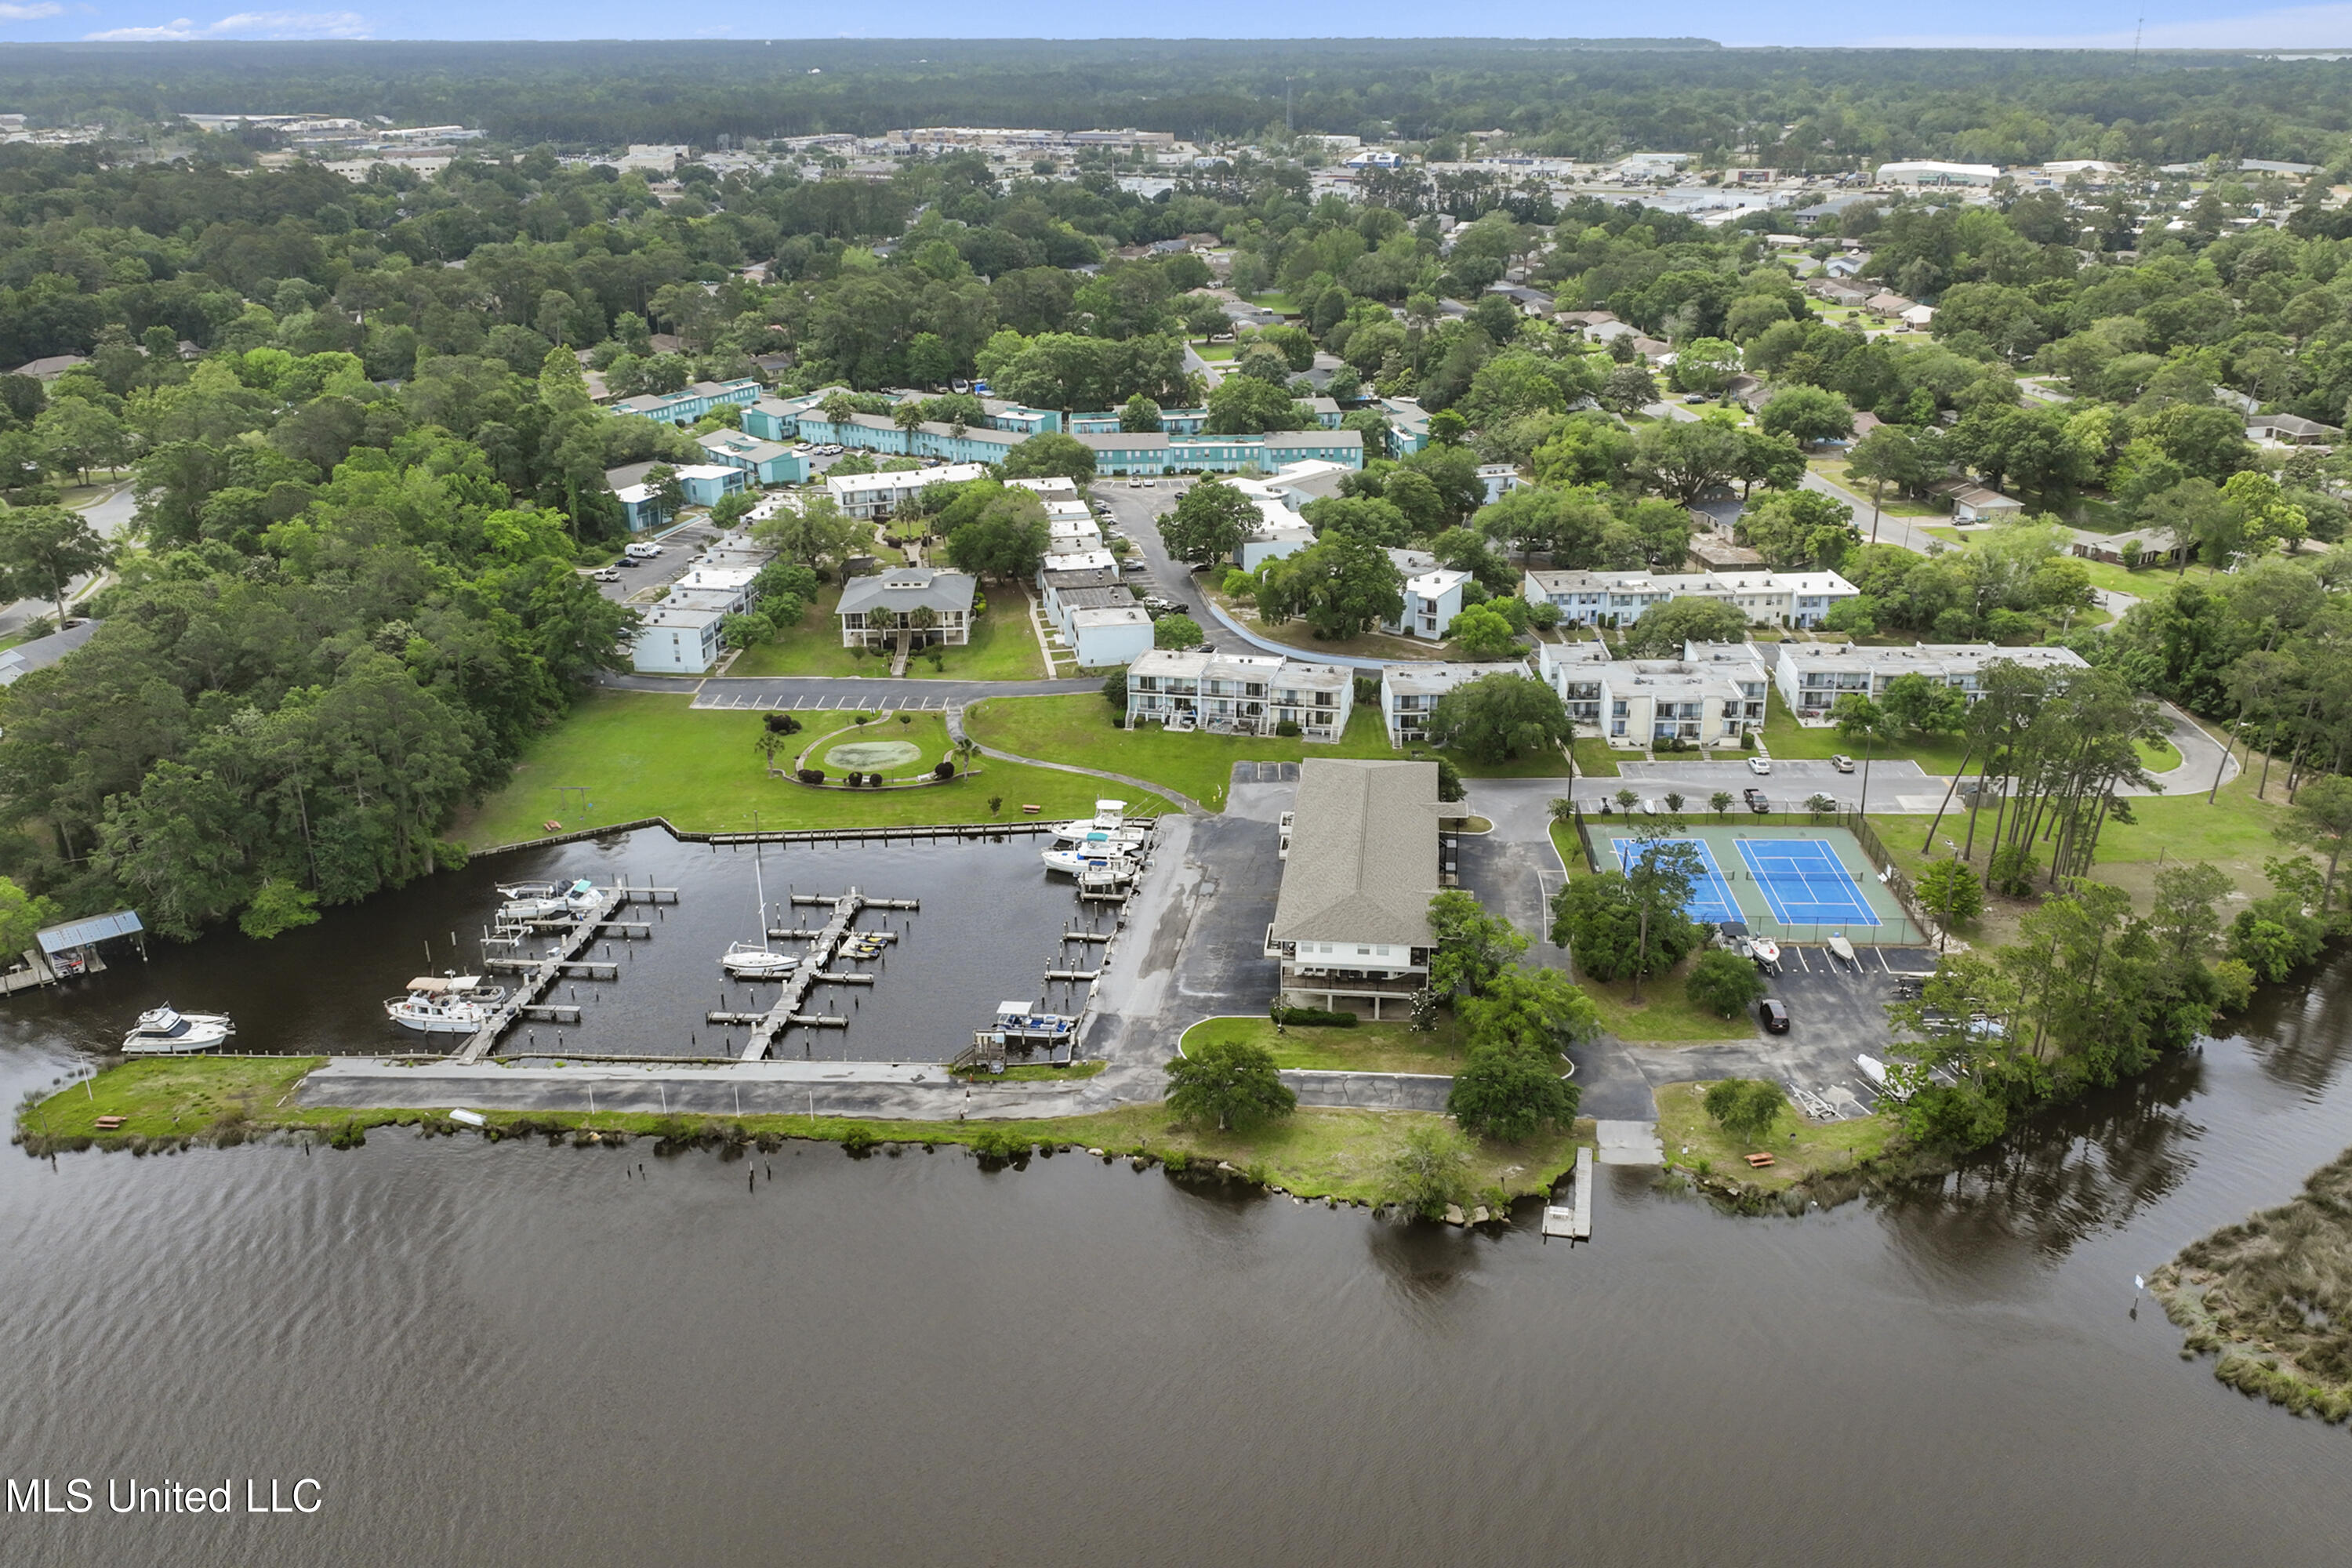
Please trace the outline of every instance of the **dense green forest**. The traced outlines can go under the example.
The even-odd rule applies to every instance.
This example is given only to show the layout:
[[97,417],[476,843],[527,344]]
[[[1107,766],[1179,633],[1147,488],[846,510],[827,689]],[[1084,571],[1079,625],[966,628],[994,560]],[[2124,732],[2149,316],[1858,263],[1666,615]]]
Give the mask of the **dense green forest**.
[[1838,169],[1888,157],[1951,157],[1996,162],[2087,156],[2175,163],[2231,154],[2328,163],[2343,154],[2352,118],[2342,63],[2150,51],[1724,50],[1702,40],[778,40],[530,45],[323,42],[13,46],[0,59],[0,100],[56,124],[104,120],[159,121],[179,111],[383,114],[405,123],[468,122],[512,143],[696,142],[936,124],[1141,127],[1192,137],[1244,136],[1286,116],[1300,130],[1418,139],[1473,130],[1508,129],[1527,151],[1591,159],[1644,147],[1719,154],[1745,145],[1774,167]]

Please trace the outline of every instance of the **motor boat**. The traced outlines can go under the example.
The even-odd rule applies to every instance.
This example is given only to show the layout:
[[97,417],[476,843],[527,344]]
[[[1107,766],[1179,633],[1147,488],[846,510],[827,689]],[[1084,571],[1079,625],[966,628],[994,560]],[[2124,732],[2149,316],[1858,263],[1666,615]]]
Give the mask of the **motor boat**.
[[1114,847],[1094,847],[1049,848],[1041,852],[1041,859],[1048,870],[1076,876],[1093,871],[1132,868],[1133,861],[1129,857]]
[[219,1047],[236,1033],[233,1021],[226,1015],[179,1012],[167,1005],[143,1012],[131,1031],[126,1035],[121,1048],[125,1055],[174,1055],[204,1051]]
[[1749,940],[1748,954],[1759,966],[1774,974],[1780,972],[1780,950],[1777,943],[1767,938],[1757,937]]
[[545,883],[502,886],[498,889],[507,900],[500,906],[497,918],[502,921],[531,921],[582,917],[594,910],[604,896],[587,879],[580,879],[564,887]]
[[482,985],[480,976],[450,974],[417,977],[409,980],[404,995],[385,1000],[384,1006],[389,1020],[410,1030],[430,1034],[475,1034],[490,1021],[506,994],[502,987]]
[[1913,1091],[1909,1082],[1892,1079],[1885,1064],[1878,1059],[1865,1054],[1856,1056],[1855,1060],[1864,1076],[1873,1086],[1898,1102],[1907,1101]]
[[799,964],[800,957],[775,951],[762,943],[739,942],[730,945],[720,960],[721,968],[731,977],[745,980],[780,979],[792,973]]
[[1053,831],[1056,846],[1101,847],[1141,844],[1149,829],[1142,825],[1129,825],[1124,817],[1124,800],[1098,799],[1096,803],[1096,814],[1092,818],[1077,819],[1054,826]]

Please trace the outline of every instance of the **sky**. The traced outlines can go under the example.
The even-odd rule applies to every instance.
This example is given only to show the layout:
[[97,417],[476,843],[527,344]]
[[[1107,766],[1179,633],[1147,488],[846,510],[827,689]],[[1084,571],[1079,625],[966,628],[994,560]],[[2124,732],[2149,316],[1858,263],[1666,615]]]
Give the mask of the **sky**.
[[[901,0],[887,8],[888,26],[840,29],[841,21],[868,17],[834,8],[729,21],[730,7],[714,7],[688,26],[661,25],[676,13],[609,0],[533,0],[490,5],[451,0],[410,0],[344,9],[251,10],[194,6],[190,0],[0,0],[0,41],[328,38],[504,39],[772,37],[1423,37],[1440,28],[1451,37],[1528,37],[1531,14],[1526,0],[1456,0],[1438,12],[1421,0],[1298,0],[1273,8],[1257,0],[1194,0],[1154,15],[1151,8],[1104,6],[1100,0],[1029,0],[1019,6],[960,0]],[[2101,0],[2061,9],[2040,0],[1981,0],[1965,12],[1909,13],[1868,0],[1685,0],[1670,9],[1640,13],[1652,30],[1743,46],[1828,46],[2131,47],[2137,27],[2151,47],[2299,49],[2352,47],[2352,3],[2266,8],[2231,0]],[[1541,21],[1551,37],[1632,34],[1636,17],[1614,6],[1546,7]]]

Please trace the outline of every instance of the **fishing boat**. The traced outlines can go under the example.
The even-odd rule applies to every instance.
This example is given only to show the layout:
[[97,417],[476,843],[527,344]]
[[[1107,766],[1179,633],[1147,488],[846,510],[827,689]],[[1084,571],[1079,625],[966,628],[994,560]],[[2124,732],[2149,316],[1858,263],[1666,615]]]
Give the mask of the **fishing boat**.
[[236,1032],[233,1021],[226,1015],[179,1012],[167,1005],[142,1013],[133,1028],[126,1035],[121,1048],[125,1055],[177,1055],[202,1051],[220,1047]]
[[502,886],[498,889],[507,900],[499,907],[497,919],[506,922],[558,920],[583,916],[593,911],[604,897],[590,880],[582,878],[564,887],[545,883]]
[[1749,942],[1749,956],[1760,966],[1772,973],[1779,973],[1780,951],[1778,944],[1767,938],[1756,937]]
[[1051,847],[1041,852],[1041,859],[1049,871],[1078,876],[1088,872],[1132,868],[1133,861],[1129,856],[1115,847]]
[[1142,825],[1129,825],[1124,818],[1124,800],[1100,799],[1096,802],[1096,814],[1092,818],[1077,819],[1054,826],[1053,833],[1057,846],[1099,847],[1116,845],[1141,844],[1149,830]]
[[507,994],[502,987],[482,985],[480,977],[450,973],[439,976],[418,976],[409,981],[404,994],[383,1003],[388,1019],[398,1026],[421,1033],[474,1034],[488,1023]]
[[759,942],[739,942],[732,943],[719,960],[723,971],[731,977],[745,980],[781,979],[798,967],[799,957],[772,950],[769,942],[763,877],[759,840],[754,837],[755,890],[758,900],[758,928],[761,933]]

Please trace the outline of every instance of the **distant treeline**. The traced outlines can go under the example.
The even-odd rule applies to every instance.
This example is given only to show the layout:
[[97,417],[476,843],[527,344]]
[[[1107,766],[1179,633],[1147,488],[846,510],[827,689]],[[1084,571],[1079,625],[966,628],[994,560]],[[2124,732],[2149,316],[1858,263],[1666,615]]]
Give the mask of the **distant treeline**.
[[2342,62],[2267,60],[2228,54],[1893,50],[1727,50],[1704,39],[1613,40],[754,40],[534,44],[320,42],[15,46],[0,60],[0,99],[46,122],[158,121],[178,111],[315,111],[481,125],[509,142],[593,145],[875,132],[913,124],[1133,126],[1198,137],[1246,135],[1288,116],[1299,131],[1421,139],[1501,127],[1530,150],[1589,159],[1642,148],[1743,155],[1771,166],[1834,168],[1895,156],[1940,156],[2004,163],[2071,156],[2185,162],[2221,154],[2331,163],[2352,146],[2352,99]]

